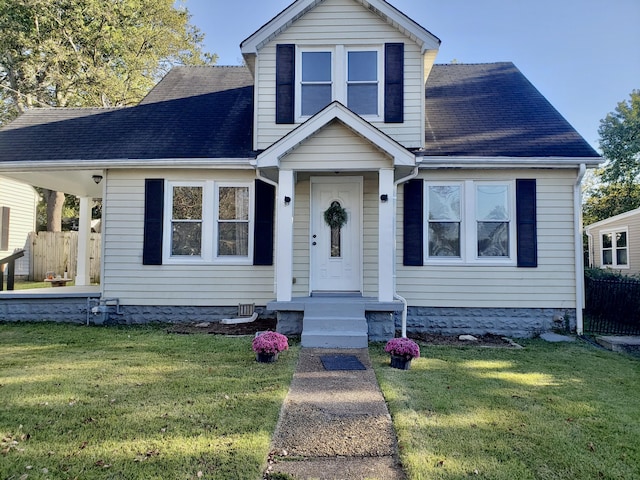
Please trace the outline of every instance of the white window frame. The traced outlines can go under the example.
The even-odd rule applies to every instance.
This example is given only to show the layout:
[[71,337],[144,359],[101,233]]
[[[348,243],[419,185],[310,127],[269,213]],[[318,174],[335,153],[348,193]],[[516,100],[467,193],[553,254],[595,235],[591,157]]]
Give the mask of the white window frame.
[[[424,263],[431,265],[464,265],[487,266],[517,266],[517,250],[515,208],[516,210],[515,179],[507,180],[470,180],[432,181],[424,180],[424,206],[423,233],[424,243],[423,247]],[[428,186],[461,186],[460,257],[447,257],[429,256]],[[476,200],[476,186],[486,186],[507,185],[509,190],[508,195],[509,249],[509,257],[478,257],[477,241],[478,243]]]
[[360,115],[368,121],[382,121],[384,117],[384,46],[379,44],[371,45],[343,45],[321,46],[296,46],[295,73],[295,115],[297,123],[302,123],[312,116],[302,115],[302,54],[306,52],[330,52],[332,59],[332,73],[331,77],[332,89],[331,101],[338,101],[348,108],[347,99],[348,64],[348,53],[356,51],[373,51],[377,53],[378,115]]
[[[370,121],[377,121],[382,120],[384,105],[384,92],[383,88],[384,84],[384,58],[382,46],[359,46],[357,47],[349,47],[345,48],[343,65],[344,71],[344,75],[342,84],[344,85],[343,104],[349,108],[348,103],[348,87],[349,83],[348,78],[348,57],[350,52],[368,52],[372,51],[376,52],[377,60],[377,115],[361,115],[361,117]],[[372,82],[363,82],[367,84]]]
[[[163,229],[163,264],[171,265],[190,264],[206,265],[211,264],[224,264],[247,265],[253,264],[254,211],[254,181],[217,181],[213,180],[197,181],[180,181],[166,180],[165,185]],[[249,191],[249,211],[248,252],[247,256],[218,256],[217,252],[218,226],[218,191],[220,186],[225,187],[246,187]],[[203,192],[201,246],[201,256],[171,255],[173,196],[173,187],[203,187]]]
[[[426,181],[424,185],[424,240],[424,257],[428,263],[447,264],[459,264],[465,262],[466,254],[465,248],[466,226],[465,218],[466,192],[464,181]],[[429,186],[455,186],[460,188],[460,256],[429,256]]]
[[[214,257],[217,262],[226,263],[230,262],[235,263],[241,263],[245,261],[253,259],[253,247],[254,201],[253,183],[241,182],[215,182],[214,210],[213,214],[214,232],[212,240],[212,248],[214,253]],[[219,191],[221,187],[244,188],[248,189],[248,242],[248,247],[247,256],[219,255],[218,234],[218,229],[220,221],[218,217],[219,213]]]
[[[630,241],[627,225],[623,227],[613,228],[599,231],[600,253],[600,267],[604,269],[630,269],[630,249],[629,245]],[[616,233],[626,233],[627,244],[625,248],[627,252],[627,264],[618,265],[617,260]],[[602,239],[603,235],[612,234],[612,264],[604,264],[604,245]]]
[[303,53],[312,52],[329,52],[331,55],[331,96],[332,100],[336,98],[336,49],[332,47],[319,47],[300,47],[296,48],[295,75],[295,107],[296,117],[299,122],[301,122],[311,117],[307,115],[302,115],[302,61]]

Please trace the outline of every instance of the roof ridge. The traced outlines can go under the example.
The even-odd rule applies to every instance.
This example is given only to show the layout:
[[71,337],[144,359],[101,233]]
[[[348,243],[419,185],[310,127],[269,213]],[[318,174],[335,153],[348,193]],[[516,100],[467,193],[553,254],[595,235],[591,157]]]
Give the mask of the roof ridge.
[[174,69],[200,69],[213,68],[217,68],[226,69],[224,68],[233,69],[244,69],[249,68],[245,65],[178,65],[171,68]]
[[80,107],[76,106],[72,107],[65,106],[53,107],[55,106],[37,107],[32,107],[24,111],[24,113],[35,111],[54,111],[59,110],[70,111],[81,110],[79,111],[92,110],[116,110],[130,108],[134,105],[128,106],[113,106],[109,107],[101,106],[94,106]]
[[478,62],[464,63],[460,62],[454,63],[435,63],[434,66],[449,66],[453,67],[458,66],[471,66],[494,65],[516,65],[511,61],[497,61],[493,62]]

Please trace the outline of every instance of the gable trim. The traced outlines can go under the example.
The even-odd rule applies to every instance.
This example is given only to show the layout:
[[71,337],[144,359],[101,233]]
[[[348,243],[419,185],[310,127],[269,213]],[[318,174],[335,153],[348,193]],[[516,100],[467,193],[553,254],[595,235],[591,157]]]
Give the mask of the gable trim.
[[584,230],[589,232],[599,227],[603,227],[608,225],[609,223],[618,221],[640,214],[640,207],[614,216],[612,216],[607,218],[584,227]]
[[[324,0],[297,0],[240,44],[242,54],[246,56],[257,55],[258,51],[267,43],[280,33],[285,30],[294,22],[321,3]],[[437,50],[441,43],[440,39],[398,10],[382,0],[354,0],[415,41],[421,48],[423,54],[428,50]]]
[[334,120],[338,120],[359,135],[372,143],[392,157],[394,161],[394,166],[415,166],[415,155],[378,129],[352,112],[339,102],[334,101],[317,114],[298,127],[257,156],[257,168],[278,167],[282,158],[304,141],[325,126]]

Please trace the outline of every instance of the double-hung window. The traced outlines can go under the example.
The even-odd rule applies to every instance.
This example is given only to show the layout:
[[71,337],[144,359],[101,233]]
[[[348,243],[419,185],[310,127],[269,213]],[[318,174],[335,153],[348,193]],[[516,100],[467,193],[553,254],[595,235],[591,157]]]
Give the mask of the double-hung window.
[[249,220],[250,194],[249,187],[240,185],[232,186],[227,186],[219,185],[217,188],[217,201],[218,205],[217,212],[217,257],[232,256],[247,257],[249,250]]
[[628,233],[626,229],[605,232],[601,232],[601,263],[603,267],[618,268],[628,268]]
[[425,199],[426,203],[426,258],[430,261],[439,261],[459,263],[485,263],[490,262],[511,264],[515,261],[513,257],[515,237],[514,206],[515,201],[513,182],[494,182],[467,181],[463,182],[427,182]]
[[461,221],[462,197],[462,185],[458,184],[428,185],[427,190],[428,242],[428,257],[435,257],[461,258],[461,241],[462,225]]
[[213,262],[229,260],[243,262],[250,261],[252,254],[252,209],[253,183],[222,183],[211,181],[203,182],[168,182],[166,199],[171,207],[167,210],[172,214],[165,220],[167,224],[166,233],[167,237],[165,256],[167,261]]
[[202,253],[203,202],[203,193],[204,187],[201,185],[185,185],[175,184],[171,190],[172,211],[171,220],[171,256],[183,256],[200,257]]
[[379,79],[380,75],[379,68],[380,63],[378,51],[374,50],[349,50],[347,53],[347,100],[346,104],[348,108],[359,115],[368,116],[378,116],[380,107],[379,102],[381,96],[380,91]]
[[476,198],[475,207],[476,217],[477,257],[509,258],[510,254],[510,226],[511,212],[510,203],[510,189],[508,184],[476,184],[475,189]]
[[315,115],[332,101],[333,93],[333,55],[331,51],[302,51],[301,56],[301,115],[305,117]]
[[300,120],[313,116],[333,101],[336,100],[342,103],[355,113],[372,118],[379,118],[382,109],[383,67],[382,48],[355,48],[339,45],[331,48],[302,48],[298,50],[298,67],[297,71],[298,99],[297,112]]

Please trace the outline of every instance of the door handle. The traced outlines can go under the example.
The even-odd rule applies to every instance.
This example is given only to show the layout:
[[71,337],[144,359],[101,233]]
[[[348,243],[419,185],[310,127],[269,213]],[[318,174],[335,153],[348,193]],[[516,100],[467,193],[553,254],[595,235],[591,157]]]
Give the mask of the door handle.
[[317,242],[314,241],[313,243],[312,241],[312,245],[315,246],[317,245]]

